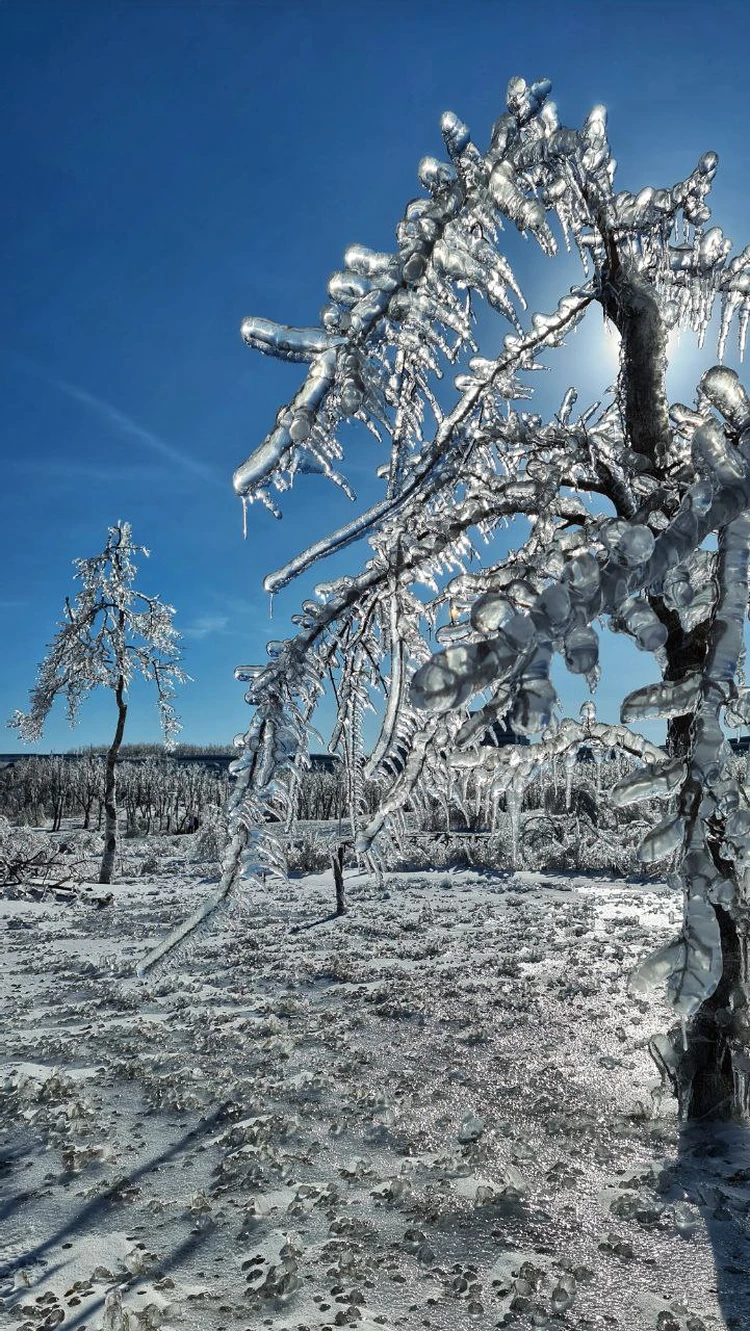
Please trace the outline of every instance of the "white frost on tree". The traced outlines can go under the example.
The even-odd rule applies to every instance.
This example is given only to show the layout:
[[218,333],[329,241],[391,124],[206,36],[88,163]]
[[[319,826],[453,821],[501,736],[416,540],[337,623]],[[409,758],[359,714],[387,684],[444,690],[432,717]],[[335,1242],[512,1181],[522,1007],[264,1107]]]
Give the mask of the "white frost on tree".
[[[747,901],[750,894],[750,809],[730,770],[723,726],[750,720],[741,672],[750,544],[750,403],[734,371],[715,363],[702,376],[693,406],[667,401],[666,348],[669,331],[690,328],[702,344],[716,304],[720,305],[719,361],[736,317],[742,354],[750,312],[750,246],[735,255],[707,206],[718,157],[707,151],[684,181],[634,194],[616,190],[604,107],[595,107],[580,130],[560,125],[548,82],[514,78],[485,152],[452,112],[441,119],[447,159],[423,158],[418,171],[422,193],[405,208],[392,253],[351,246],[329,284],[319,327],[295,329],[260,318],[244,319],[241,336],[253,349],[307,366],[306,377],[265,440],[235,473],[234,486],[245,507],[259,500],[278,516],[278,499],[305,471],[322,473],[351,495],[343,464],[342,425],[354,418],[375,436],[384,495],[363,514],[265,578],[271,594],[323,557],[366,537],[370,551],[360,571],[319,585],[301,608],[293,637],[269,644],[267,665],[240,669],[255,715],[242,741],[231,805],[232,839],[218,894],[153,956],[162,954],[228,896],[243,875],[257,875],[280,856],[267,819],[289,809],[312,715],[328,678],[334,681],[338,719],[333,741],[348,765],[351,817],[361,854],[377,854],[377,838],[426,774],[434,781],[457,748],[477,755],[482,733],[504,717],[520,735],[537,736],[549,727],[558,700],[549,667],[556,652],[570,671],[596,682],[602,622],[654,655],[659,680],[624,699],[618,740],[633,750],[628,726],[655,717],[667,720],[667,745],[616,798],[635,800],[668,793],[672,812],[648,834],[641,856],[653,865],[676,853],[674,881],[685,897],[681,939],[644,965],[638,983],[661,977],[686,1031],[680,1086],[685,1113],[750,1112]],[[620,335],[620,371],[613,397],[574,416],[577,390],[568,388],[551,420],[519,408],[533,394],[527,380],[595,307]],[[538,245],[542,262],[562,245],[580,256],[583,278],[548,311],[529,315],[501,241],[508,223]],[[511,327],[497,356],[481,355],[474,312],[481,298]],[[382,814],[363,828],[357,794],[364,773],[382,782]],[[385,695],[379,734],[367,760],[360,723],[376,691]],[[498,554],[497,535],[519,514],[528,521],[511,554]],[[425,642],[425,628],[441,643],[434,654]]]
[[103,687],[113,692],[117,709],[117,723],[104,768],[105,842],[99,882],[111,883],[117,846],[116,764],[126,721],[128,688],[138,673],[155,686],[164,741],[172,743],[180,729],[174,705],[176,686],[187,678],[180,667],[179,636],[173,624],[174,608],[134,587],[136,570],[134,555],[148,556],[148,550],[133,543],[130,525],[121,521],[109,530],[104,551],[92,558],[73,561],[80,587],[73,601],[66,597],[65,614],[40,668],[27,712],[16,711],[8,723],[25,743],[39,740],[47,716],[58,695],[65,698],[70,726],[75,725],[82,702],[96,688]]

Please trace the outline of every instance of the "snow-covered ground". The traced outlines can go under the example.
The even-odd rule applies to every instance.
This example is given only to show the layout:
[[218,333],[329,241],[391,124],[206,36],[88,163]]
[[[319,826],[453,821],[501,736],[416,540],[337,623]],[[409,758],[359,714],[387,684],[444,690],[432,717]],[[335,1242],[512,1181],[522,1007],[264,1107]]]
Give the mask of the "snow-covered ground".
[[193,869],[173,865],[171,873],[120,880],[111,907],[51,901],[0,901],[2,950],[0,1324],[32,1331],[55,1327],[139,1331],[162,1323],[207,1331],[319,1331],[323,1328],[553,1328],[682,1331],[750,1326],[750,1151],[742,1131],[680,1131],[671,1099],[660,1096],[646,1041],[670,1022],[666,1007],[628,994],[625,976],[634,962],[675,930],[681,902],[663,887],[558,875],[490,875],[468,870],[391,875],[382,889],[367,876],[347,872],[348,914],[335,920],[330,873],[274,885],[154,977],[135,978],[137,959],[210,890]]

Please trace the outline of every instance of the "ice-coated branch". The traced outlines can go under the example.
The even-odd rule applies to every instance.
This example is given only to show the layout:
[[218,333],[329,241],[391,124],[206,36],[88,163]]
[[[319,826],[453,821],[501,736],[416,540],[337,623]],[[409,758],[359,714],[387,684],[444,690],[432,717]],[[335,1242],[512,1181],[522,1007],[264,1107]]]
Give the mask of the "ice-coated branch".
[[248,317],[242,322],[240,330],[243,341],[250,347],[283,360],[308,362],[316,360],[318,356],[341,344],[345,339],[334,337],[318,328],[294,329],[265,319]]
[[80,586],[73,601],[66,596],[65,612],[32,688],[28,712],[15,711],[9,723],[26,743],[40,738],[46,719],[58,695],[65,698],[69,723],[75,724],[81,704],[93,689],[101,685],[114,690],[121,676],[126,690],[136,672],[155,684],[165,738],[171,738],[179,729],[173,702],[177,685],[187,679],[180,666],[179,636],[173,622],[175,610],[158,598],[141,592],[133,585],[137,570],[133,559],[138,555],[148,556],[148,550],[134,543],[129,523],[121,522],[109,529],[104,551],[91,558],[74,560],[75,577]]
[[[636,598],[648,589],[663,582],[667,575],[750,503],[750,431],[746,429],[733,450],[719,434],[704,430],[695,442],[696,456],[707,474],[688,488],[673,519],[656,537],[645,524],[617,519],[606,520],[600,527],[604,558],[600,562],[588,551],[565,560],[560,581],[552,582],[533,600],[528,612],[505,613],[512,608],[502,594],[489,592],[472,609],[472,623],[483,639],[438,653],[417,672],[411,685],[414,704],[432,710],[447,711],[490,682],[514,685],[517,696],[512,718],[525,734],[538,732],[548,724],[555,698],[539,655],[557,645],[573,673],[586,673],[596,665],[599,650],[589,623],[600,614],[615,615],[645,650],[657,651],[665,642],[666,631],[651,607]],[[715,366],[701,380],[701,392],[734,414],[728,419],[745,419],[746,397],[734,372]],[[654,713],[652,704],[645,696],[641,704],[630,703],[629,719]],[[546,700],[535,705],[531,696],[534,677],[545,686],[534,691]],[[671,689],[667,684],[658,686],[660,698],[665,701]],[[524,721],[524,709],[529,710],[530,724]]]
[[81,704],[92,690],[103,685],[113,694],[116,720],[114,735],[107,754],[104,777],[105,845],[98,881],[110,884],[113,875],[117,842],[116,765],[126,720],[128,690],[134,676],[139,673],[156,687],[160,719],[166,744],[172,743],[180,728],[174,705],[177,684],[187,679],[180,666],[179,637],[173,624],[174,608],[134,588],[136,569],[132,556],[149,552],[133,543],[130,525],[121,521],[109,530],[104,550],[93,558],[75,560],[76,576],[81,585],[73,602],[66,596],[64,618],[40,668],[31,696],[29,713],[15,712],[9,723],[25,741],[40,738],[48,712],[60,694],[66,699],[69,723],[75,724]]
[[[344,271],[332,276],[321,328],[296,329],[259,318],[246,318],[241,329],[244,342],[268,354],[311,363],[307,380],[289,405],[280,412],[273,432],[235,473],[235,490],[248,502],[259,497],[270,504],[269,482],[286,489],[305,455],[320,468],[337,448],[334,437],[339,421],[348,417],[374,415],[378,425],[400,437],[399,450],[420,444],[420,411],[412,421],[412,432],[403,432],[407,384],[415,385],[440,412],[421,368],[432,347],[454,360],[460,346],[471,345],[470,326],[458,295],[462,289],[479,293],[522,334],[509,291],[524,305],[521,290],[504,255],[496,247],[496,232],[504,217],[535,236],[547,254],[555,253],[556,245],[546,219],[548,209],[569,217],[558,183],[583,202],[577,182],[579,159],[591,161],[592,142],[597,142],[599,193],[605,188],[609,158],[599,119],[593,117],[580,137],[571,131],[559,132],[546,100],[548,84],[543,80],[534,86],[542,91],[530,117],[510,110],[501,136],[495,132],[489,152],[483,156],[472,143],[467,128],[450,113],[443,118],[442,131],[451,162],[424,158],[418,175],[427,197],[411,201],[397,230],[397,251],[379,255],[357,244],[346,251]],[[567,313],[564,298],[556,317],[534,316],[537,344],[558,345]],[[539,130],[550,147],[553,181],[543,156],[519,173],[517,159],[525,141],[539,142]],[[440,327],[459,338],[453,350],[445,341]],[[566,157],[570,157],[568,177],[557,175]],[[543,184],[552,185],[546,197],[535,197]],[[509,106],[517,102],[509,84]],[[395,425],[386,410],[395,410]]]
[[[744,896],[750,856],[750,817],[741,804],[741,789],[727,774],[727,749],[719,716],[729,696],[740,659],[748,600],[748,570],[750,563],[750,514],[743,513],[724,528],[720,536],[717,575],[719,593],[708,636],[705,667],[702,677],[694,682],[701,696],[692,703],[695,716],[692,741],[677,814],[651,832],[650,842],[657,860],[665,841],[682,849],[678,874],[684,890],[685,909],[682,933],[676,941],[658,950],[642,963],[630,981],[637,990],[664,981],[674,1010],[683,1018],[694,1016],[720,985],[724,968],[721,934],[715,906],[732,907],[737,891],[722,869],[733,862]],[[716,829],[723,822],[722,865],[718,864]]]
[[[258,884],[268,871],[282,877],[285,872],[284,852],[274,827],[285,822],[298,764],[306,759],[307,732],[318,694],[313,686],[306,710],[300,710],[291,698],[279,693],[272,699],[267,699],[265,708],[257,713],[242,741],[242,752],[229,768],[235,782],[228,803],[230,838],[224,857],[220,881],[214,893],[139,963],[137,973],[142,978],[185,941],[194,941],[203,929],[212,923],[234,894],[241,871],[248,883]],[[252,681],[252,672],[239,669],[238,676]]]
[[389,818],[404,807],[417,785],[423,778],[425,767],[430,763],[431,751],[436,744],[437,736],[442,733],[444,745],[449,742],[450,728],[442,718],[434,717],[415,734],[406,760],[397,779],[392,785],[389,793],[382,798],[376,813],[358,835],[356,847],[359,854],[366,854],[370,851],[377,836]]
[[[524,787],[541,761],[563,759],[570,784],[573,757],[584,743],[596,756],[615,746],[637,764],[611,792],[616,805],[666,801],[666,816],[642,838],[641,861],[650,868],[673,860],[686,903],[682,936],[642,972],[663,977],[682,1017],[727,1000],[721,964],[729,936],[721,912],[741,929],[740,892],[748,892],[750,823],[727,764],[723,725],[750,712],[741,684],[750,498],[750,404],[734,372],[715,364],[702,378],[694,406],[667,402],[665,369],[668,333],[691,327],[702,341],[717,301],[721,307],[720,360],[735,315],[742,351],[750,314],[750,247],[736,255],[707,207],[718,158],[705,152],[685,180],[633,194],[616,190],[605,108],[597,105],[578,129],[560,124],[548,81],[513,78],[486,151],[480,150],[459,118],[449,112],[440,123],[447,160],[424,157],[417,170],[422,194],[407,204],[390,254],[352,245],[330,280],[319,328],[296,328],[253,317],[242,324],[243,339],[256,350],[305,365],[305,378],[266,438],[234,474],[243,505],[259,500],[277,513],[276,497],[307,472],[320,472],[347,489],[343,424],[354,419],[371,433],[383,495],[356,519],[309,545],[265,580],[271,594],[330,554],[368,543],[360,570],[320,585],[295,617],[292,637],[268,645],[268,663],[242,671],[255,714],[243,743],[232,807],[232,841],[218,893],[231,900],[243,870],[256,877],[278,854],[267,834],[269,810],[291,812],[305,734],[326,681],[333,683],[336,709],[333,738],[344,758],[352,817],[362,853],[369,853],[426,786],[445,799],[452,779],[467,773],[507,802],[516,836]],[[533,395],[525,377],[541,368],[596,305],[620,334],[620,371],[612,397],[573,416],[577,390],[568,388],[552,421],[518,405]],[[549,674],[555,654],[593,686],[598,676],[599,633],[606,624],[655,656],[660,678],[624,698],[619,726],[603,727],[591,713],[549,731],[558,698]],[[563,244],[581,257],[582,280],[545,313],[529,312],[500,241],[508,224],[536,240],[542,264]],[[478,301],[511,325],[487,356],[478,346]],[[383,789],[380,809],[364,829],[358,825],[363,771]],[[362,749],[362,715],[384,693],[383,715],[369,761]],[[498,720],[534,743],[495,751],[482,740]],[[651,717],[667,721],[666,746],[651,746],[632,729]],[[738,1030],[736,1011],[721,1029]]]
[[[527,613],[515,612],[500,592],[486,592],[472,608],[472,625],[484,637],[435,655],[413,676],[412,702],[439,714],[461,705],[472,690],[502,686],[514,699],[511,715],[514,725],[527,733],[541,730],[549,721],[556,696],[547,676],[551,649],[562,649],[569,668],[576,669],[589,649],[595,660],[596,642],[589,626],[593,617],[608,614],[647,651],[663,649],[669,632],[646,598],[672,574],[671,595],[677,594],[674,575],[712,533],[718,534],[717,594],[713,599],[703,668],[681,677],[636,690],[623,701],[622,721],[695,715],[687,758],[660,762],[613,793],[617,802],[657,795],[678,796],[678,808],[647,834],[640,851],[643,862],[654,865],[679,850],[686,904],[682,939],[643,964],[635,984],[666,977],[670,999],[681,1017],[693,1016],[718,987],[723,971],[721,936],[713,904],[731,904],[730,891],[705,840],[712,817],[724,823],[724,856],[735,863],[742,880],[750,860],[750,816],[738,811],[740,791],[725,774],[727,753],[719,713],[734,696],[747,608],[750,546],[750,403],[734,372],[719,366],[705,372],[699,393],[726,418],[728,435],[713,416],[703,420],[693,437],[693,455],[701,478],[689,487],[671,522],[656,536],[642,524],[610,519],[601,526],[601,563],[588,552],[566,561],[561,582],[552,583],[531,601]],[[534,760],[521,754],[499,764],[521,781]],[[689,572],[677,604],[693,600]]]

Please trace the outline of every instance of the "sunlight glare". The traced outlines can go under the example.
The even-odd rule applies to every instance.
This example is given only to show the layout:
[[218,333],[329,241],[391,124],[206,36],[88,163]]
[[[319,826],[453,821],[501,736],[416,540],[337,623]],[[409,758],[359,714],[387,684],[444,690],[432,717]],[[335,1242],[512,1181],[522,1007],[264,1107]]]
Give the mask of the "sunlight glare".
[[619,370],[620,348],[620,335],[612,322],[605,318],[602,324],[602,334],[598,344],[598,363],[597,368],[607,386],[615,385]]
[[[611,320],[605,319],[602,325],[602,333],[597,350],[597,368],[608,385],[615,383],[619,372],[620,346],[620,335]],[[679,328],[673,328],[668,332],[666,355],[669,369],[679,368],[680,357],[685,348],[681,340]]]

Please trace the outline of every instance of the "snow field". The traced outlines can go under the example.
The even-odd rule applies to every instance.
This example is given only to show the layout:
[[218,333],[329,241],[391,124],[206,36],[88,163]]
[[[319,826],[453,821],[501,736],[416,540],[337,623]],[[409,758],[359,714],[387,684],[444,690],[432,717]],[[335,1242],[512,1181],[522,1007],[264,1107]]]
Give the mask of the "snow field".
[[728,1128],[711,1138],[679,1128],[670,1097],[661,1095],[646,1041],[670,1021],[666,1006],[627,992],[626,973],[648,950],[672,935],[682,903],[669,889],[574,875],[495,875],[468,870],[393,874],[384,883],[347,871],[348,914],[333,920],[330,873],[268,884],[158,975],[136,980],[135,962],[209,890],[192,865],[170,874],[121,881],[111,908],[29,901],[0,902],[5,955],[1,1112],[4,1191],[0,1323],[30,1331],[53,1327],[140,1331],[161,1325],[216,1331],[316,1331],[343,1326],[463,1331],[471,1327],[711,1331],[750,1324],[748,1229],[750,1165],[744,1135]]

